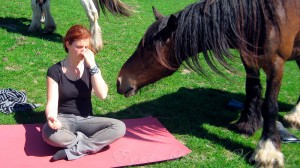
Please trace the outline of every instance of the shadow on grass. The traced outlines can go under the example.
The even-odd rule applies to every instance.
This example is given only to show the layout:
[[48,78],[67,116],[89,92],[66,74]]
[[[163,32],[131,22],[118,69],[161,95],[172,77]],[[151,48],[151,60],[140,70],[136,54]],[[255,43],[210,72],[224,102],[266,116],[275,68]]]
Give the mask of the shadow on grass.
[[14,116],[15,119],[18,124],[30,124],[45,123],[46,121],[45,112],[43,111],[32,111],[28,112],[16,112]]
[[[42,137],[41,131],[44,123],[46,122],[45,112],[43,111],[38,111],[36,112],[32,111],[30,112],[16,112],[15,115],[15,119],[18,124],[22,124],[25,130],[25,140],[24,151],[27,156],[35,156],[39,157],[50,156],[54,154],[59,148],[53,147],[45,143]],[[30,125],[27,124],[34,124],[34,126]]]
[[[243,102],[245,98],[245,94],[237,94],[219,90],[207,88],[195,88],[197,89],[180,88],[177,92],[161,96],[158,99],[130,106],[123,110],[109,113],[100,116],[116,118],[120,119],[137,118],[148,116],[152,116],[158,118],[161,123],[173,134],[186,135],[191,135],[199,138],[208,140],[223,147],[228,150],[243,156],[248,163],[251,164],[250,157],[252,156],[253,148],[242,143],[229,139],[224,138],[216,133],[210,131],[205,128],[205,125],[209,125],[227,129],[232,131],[232,123],[239,118],[239,111],[234,110],[227,108],[227,103],[232,99],[233,99]],[[38,111],[40,112],[16,113],[15,118],[18,124],[35,123],[43,123],[46,121],[44,111]],[[280,111],[289,111],[294,105],[279,102]],[[120,98],[123,102],[127,99]],[[135,97],[131,97],[133,100]]]
[[[157,117],[162,123],[172,134],[189,135],[195,136],[202,139],[206,139],[216,144],[222,145],[225,148],[235,153],[239,153],[238,148],[243,150],[242,156],[250,163],[250,157],[252,156],[253,148],[233,140],[224,138],[216,133],[207,130],[204,125],[210,125],[226,129],[233,130],[232,123],[236,121],[239,117],[239,111],[234,110],[227,108],[227,103],[232,99],[234,99],[243,102],[245,98],[245,94],[236,94],[224,91],[214,89],[206,88],[189,89],[185,88],[181,88],[175,93],[165,95],[155,100],[134,105],[131,106],[123,110],[106,114],[105,116],[122,119],[125,118],[135,118],[149,116]],[[285,109],[290,109],[294,106],[283,103],[279,103],[279,106]]]
[[32,33],[28,32],[28,30],[31,20],[30,20],[26,18],[18,18],[4,17],[0,17],[0,28],[4,29],[8,32],[13,33],[17,33],[23,35],[23,36],[34,37],[50,41],[55,42],[62,42],[62,37],[61,35],[56,33],[48,34],[44,34],[41,32]]

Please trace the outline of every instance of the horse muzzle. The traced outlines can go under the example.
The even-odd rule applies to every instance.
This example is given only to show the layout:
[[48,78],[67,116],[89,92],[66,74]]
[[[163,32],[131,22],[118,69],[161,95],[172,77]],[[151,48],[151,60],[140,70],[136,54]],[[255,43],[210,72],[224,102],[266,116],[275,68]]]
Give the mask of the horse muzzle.
[[137,93],[138,89],[129,82],[123,82],[121,77],[118,77],[117,82],[117,92],[120,94],[124,95],[125,97],[129,97],[135,95]]

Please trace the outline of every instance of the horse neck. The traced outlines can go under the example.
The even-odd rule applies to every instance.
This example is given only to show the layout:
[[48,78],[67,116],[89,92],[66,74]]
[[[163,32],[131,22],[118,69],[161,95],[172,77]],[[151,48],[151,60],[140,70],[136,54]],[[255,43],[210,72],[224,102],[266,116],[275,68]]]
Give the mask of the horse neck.
[[[220,62],[223,66],[228,67],[227,58],[231,59],[233,57],[230,50],[232,48],[236,48],[239,50],[248,52],[249,48],[254,51],[260,46],[263,48],[265,44],[264,36],[266,19],[272,18],[276,18],[273,10],[275,7],[271,4],[262,0],[255,0],[255,2],[248,1],[244,1],[214,0],[215,1],[207,0],[193,4],[187,7],[176,15],[178,20],[178,26],[176,32],[175,32],[173,52],[176,56],[176,58],[183,60],[191,59],[191,66],[200,67],[199,62],[198,53],[202,52],[206,62],[207,62],[213,70],[217,68],[216,62]],[[270,3],[276,3],[278,0],[270,0]],[[275,19],[274,24],[276,29],[278,25]]]

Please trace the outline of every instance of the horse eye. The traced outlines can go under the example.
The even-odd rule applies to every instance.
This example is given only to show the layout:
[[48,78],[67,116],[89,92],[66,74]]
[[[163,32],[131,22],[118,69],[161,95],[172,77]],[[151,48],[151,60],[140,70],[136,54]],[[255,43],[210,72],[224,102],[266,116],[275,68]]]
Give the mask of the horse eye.
[[146,44],[145,47],[146,50],[151,50],[153,48],[151,44]]
[[165,43],[161,38],[160,41],[159,41],[161,46],[164,46],[165,44]]

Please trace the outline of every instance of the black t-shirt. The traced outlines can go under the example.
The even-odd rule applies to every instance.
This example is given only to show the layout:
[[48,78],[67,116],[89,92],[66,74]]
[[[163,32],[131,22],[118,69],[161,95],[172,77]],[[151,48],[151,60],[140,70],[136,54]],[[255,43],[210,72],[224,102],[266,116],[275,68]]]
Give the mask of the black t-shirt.
[[91,77],[89,73],[87,68],[84,68],[84,70],[83,74],[81,78],[75,81],[69,80],[66,76],[62,71],[62,67],[60,62],[59,62],[49,68],[47,72],[47,76],[52,78],[52,79],[58,83],[59,92],[58,113],[69,114],[71,114],[83,116],[87,116],[92,115],[91,90],[92,91]]

